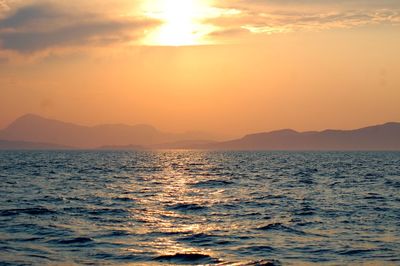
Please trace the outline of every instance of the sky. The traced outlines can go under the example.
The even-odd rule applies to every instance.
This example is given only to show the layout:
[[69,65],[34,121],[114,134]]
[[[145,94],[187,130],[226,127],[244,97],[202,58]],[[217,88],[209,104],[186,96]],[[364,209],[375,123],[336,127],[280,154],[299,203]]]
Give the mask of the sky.
[[331,128],[349,129],[400,120],[400,1],[396,0],[154,0],[92,0],[88,1],[34,0],[0,0],[0,128],[5,127],[16,118],[26,113],[34,113],[47,117],[85,125],[109,123],[150,124],[162,130],[172,132],[205,131],[226,137],[235,137],[249,133],[288,128],[304,131]]

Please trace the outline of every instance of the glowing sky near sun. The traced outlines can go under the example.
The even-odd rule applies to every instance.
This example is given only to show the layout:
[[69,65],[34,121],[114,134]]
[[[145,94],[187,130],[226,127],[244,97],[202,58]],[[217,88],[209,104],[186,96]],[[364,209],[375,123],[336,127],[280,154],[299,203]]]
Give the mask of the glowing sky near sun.
[[160,20],[161,25],[151,32],[144,38],[143,43],[150,45],[165,45],[169,46],[196,45],[212,43],[210,40],[206,40],[205,36],[213,31],[214,27],[212,25],[208,25],[203,21],[209,18],[219,15],[217,9],[211,7],[209,1],[199,0],[154,0],[152,1],[148,1],[143,4],[143,13],[148,17]]

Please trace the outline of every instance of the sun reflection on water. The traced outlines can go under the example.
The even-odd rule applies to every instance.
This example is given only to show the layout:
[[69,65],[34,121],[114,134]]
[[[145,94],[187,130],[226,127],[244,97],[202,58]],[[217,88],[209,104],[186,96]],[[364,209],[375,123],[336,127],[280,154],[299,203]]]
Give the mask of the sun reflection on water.
[[158,251],[160,256],[166,255],[183,254],[206,254],[211,257],[216,256],[215,252],[208,249],[200,248],[196,248],[174,240],[168,236],[175,235],[186,235],[207,234],[207,232],[219,230],[218,224],[210,223],[209,219],[205,216],[202,217],[191,215],[191,209],[197,209],[206,208],[222,201],[223,189],[219,189],[208,194],[204,194],[204,191],[192,186],[198,181],[198,177],[186,175],[182,173],[182,169],[190,169],[189,165],[195,164],[200,160],[205,159],[198,156],[197,158],[192,158],[188,157],[176,164],[176,158],[166,159],[160,171],[152,175],[145,178],[150,190],[157,193],[150,193],[145,197],[141,197],[136,199],[138,203],[141,207],[139,212],[136,210],[132,212],[132,218],[137,222],[143,225],[136,229],[136,234],[146,235],[151,234],[160,235],[152,241],[142,244]]

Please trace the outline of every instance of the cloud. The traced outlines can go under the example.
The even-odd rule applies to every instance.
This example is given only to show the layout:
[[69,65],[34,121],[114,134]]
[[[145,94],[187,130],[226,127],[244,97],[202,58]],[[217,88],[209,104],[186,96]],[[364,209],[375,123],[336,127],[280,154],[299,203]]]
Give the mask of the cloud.
[[224,6],[237,6],[247,7],[251,8],[256,6],[260,8],[264,7],[268,8],[272,7],[289,8],[299,8],[307,7],[305,8],[320,7],[338,7],[343,9],[350,8],[359,8],[363,9],[374,8],[400,8],[400,2],[397,0],[337,0],[219,0],[218,3]]
[[216,6],[222,10],[233,10],[236,12],[221,12],[222,15],[206,21],[219,29],[209,35],[212,37],[220,37],[227,38],[230,36],[234,37],[245,30],[249,33],[260,34],[268,34],[303,30],[312,31],[318,31],[326,29],[339,28],[349,28],[370,25],[381,25],[385,24],[396,25],[400,25],[400,1],[396,0],[383,0],[379,1],[365,0],[271,0],[250,0],[224,1],[220,0]]
[[227,28],[229,29],[224,29],[220,30],[212,31],[209,35],[213,37],[227,37],[238,36],[240,35],[249,33],[248,30],[247,30],[243,28]]
[[38,51],[52,47],[90,44],[103,44],[123,41],[128,39],[133,35],[124,35],[124,31],[133,31],[144,27],[148,25],[146,22],[132,21],[134,22],[124,21],[96,21],[92,22],[79,23],[74,25],[65,26],[51,31],[35,31],[31,32],[27,31],[18,32],[7,32],[0,34],[0,39],[2,44],[2,48],[9,50],[14,50],[20,52],[33,52]]
[[23,7],[17,10],[12,14],[4,19],[0,20],[0,29],[5,29],[7,28],[12,29],[16,29],[20,27],[27,26],[31,23],[36,22],[45,22],[51,19],[56,19],[60,12],[56,10],[52,10],[49,6],[43,5],[35,5]]
[[156,26],[158,22],[149,19],[125,16],[115,17],[111,17],[106,14],[91,13],[74,10],[74,12],[65,10],[55,5],[47,3],[37,3],[26,6],[22,6],[9,13],[9,15],[0,20],[0,46],[2,49],[26,53],[31,53],[55,47],[62,47],[92,45],[101,45],[120,42],[128,42],[136,39],[143,35],[145,29]]

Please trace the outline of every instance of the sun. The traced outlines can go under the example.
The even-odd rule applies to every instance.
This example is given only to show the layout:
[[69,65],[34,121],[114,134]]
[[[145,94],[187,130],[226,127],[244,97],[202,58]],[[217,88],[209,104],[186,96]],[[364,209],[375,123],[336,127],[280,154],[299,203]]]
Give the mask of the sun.
[[171,46],[177,46],[198,45],[207,44],[206,35],[213,30],[211,26],[204,23],[205,19],[213,16],[213,10],[209,5],[207,1],[197,0],[154,0],[152,1],[147,1],[145,5],[145,12],[146,16],[156,19],[161,21],[161,26],[148,34],[143,43],[150,45]]

